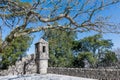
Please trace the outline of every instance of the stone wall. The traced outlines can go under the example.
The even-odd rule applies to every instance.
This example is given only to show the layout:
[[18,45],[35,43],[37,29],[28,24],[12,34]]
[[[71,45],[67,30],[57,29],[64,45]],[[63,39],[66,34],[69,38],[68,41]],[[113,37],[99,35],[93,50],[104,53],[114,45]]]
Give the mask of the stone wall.
[[103,80],[119,80],[120,78],[120,69],[89,69],[85,68],[87,69],[83,68],[67,68],[53,67],[49,67],[48,69],[48,73],[58,74],[67,75],[74,76],[83,77],[96,79]]
[[[104,68],[99,69],[79,68],[67,68],[53,67],[49,67],[47,70],[48,73],[57,74],[67,75],[74,76],[82,77],[91,78],[103,80],[119,80],[120,78],[120,69],[102,69]],[[1,76],[10,75],[19,75],[28,74],[32,74],[37,72],[35,55],[33,54],[26,57],[24,57],[21,61],[17,61],[15,65],[9,66],[10,67],[6,70],[0,70],[0,74]]]
[[22,60],[20,61],[18,61],[14,64],[16,65],[8,66],[10,67],[6,70],[0,70],[0,75],[4,76],[5,75],[18,75],[29,74],[36,73],[36,68],[35,59],[35,55],[34,54],[30,54],[32,55],[28,55],[27,57],[22,58]]

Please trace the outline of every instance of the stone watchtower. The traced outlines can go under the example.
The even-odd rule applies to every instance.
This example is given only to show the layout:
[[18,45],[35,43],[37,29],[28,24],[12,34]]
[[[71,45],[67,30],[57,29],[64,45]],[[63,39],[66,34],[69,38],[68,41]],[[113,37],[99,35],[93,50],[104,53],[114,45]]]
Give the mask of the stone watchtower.
[[48,73],[47,72],[48,65],[49,53],[48,42],[41,38],[40,41],[35,44],[36,60],[36,62],[37,70],[36,68],[37,72],[37,73],[44,74]]

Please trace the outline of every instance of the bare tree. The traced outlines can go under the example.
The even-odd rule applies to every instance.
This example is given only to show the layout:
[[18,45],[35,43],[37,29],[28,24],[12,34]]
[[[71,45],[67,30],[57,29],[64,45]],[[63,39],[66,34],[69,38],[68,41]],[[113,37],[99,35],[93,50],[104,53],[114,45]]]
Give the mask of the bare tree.
[[[11,30],[7,37],[6,37],[4,41],[2,41],[2,45],[0,48],[0,52],[1,54],[3,49],[16,37],[40,31],[47,29],[61,29],[59,28],[69,29],[75,31],[83,32],[92,30],[100,32],[108,32],[115,33],[113,32],[120,33],[116,31],[120,28],[109,22],[107,22],[108,17],[101,16],[95,17],[96,14],[103,9],[106,9],[108,6],[113,5],[114,5],[120,2],[120,0],[32,0],[32,2],[27,2],[29,3],[18,1],[20,0],[0,0],[0,21],[2,21],[2,25],[1,23],[2,28],[3,30],[3,28]],[[56,26],[52,26],[52,24],[55,22],[56,22],[60,25]],[[67,26],[66,28],[66,25],[69,25],[69,27]]]

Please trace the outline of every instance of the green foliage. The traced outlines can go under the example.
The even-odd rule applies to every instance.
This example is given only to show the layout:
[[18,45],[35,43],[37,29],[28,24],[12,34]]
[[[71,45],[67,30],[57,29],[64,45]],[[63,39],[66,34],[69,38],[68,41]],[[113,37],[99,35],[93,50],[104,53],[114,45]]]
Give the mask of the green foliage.
[[84,51],[87,52],[85,51],[93,53],[95,57],[95,54],[98,54],[99,52],[103,52],[107,50],[112,48],[113,44],[111,40],[106,40],[102,38],[102,35],[98,34],[97,34],[93,36],[85,37],[85,38],[78,41],[73,42],[78,44],[74,45],[73,50],[80,52]]
[[1,55],[0,55],[2,59],[1,64],[2,68],[6,68],[10,65],[16,64],[14,63],[19,59],[24,55],[25,55],[26,50],[27,50],[31,43],[32,39],[29,35],[25,35],[27,36],[21,36],[16,38],[6,47]]
[[75,68],[77,66],[77,67],[81,66],[79,67],[84,67],[84,63],[83,60],[87,58],[88,62],[90,63],[91,67],[95,67],[96,65],[100,63],[104,63],[108,62],[111,63],[116,61],[116,55],[115,55],[112,53],[107,51],[110,51],[113,45],[112,41],[110,40],[106,40],[102,38],[102,35],[98,34],[97,34],[93,36],[86,37],[78,41],[74,41],[73,43],[73,47],[72,49],[75,54],[76,54],[75,58],[76,58],[74,62],[75,63],[78,65],[76,65],[74,64]]
[[52,29],[54,30],[47,30],[45,33],[44,38],[49,41],[50,55],[49,66],[56,67],[83,67],[81,68],[85,67],[85,62],[83,61],[87,60],[89,64],[90,67],[94,67],[98,66],[96,65],[100,63],[104,63],[108,62],[111,63],[116,61],[117,59],[115,54],[110,52],[109,52],[113,45],[114,44],[110,41],[112,40],[106,40],[102,38],[102,35],[98,34],[93,36],[85,37],[85,38],[78,41],[79,40],[75,40],[75,34],[70,31],[64,30]]
[[113,63],[117,62],[117,59],[118,61],[116,54],[115,56],[115,52],[109,51],[108,50],[105,54],[105,55],[101,62],[106,64],[109,65]]
[[[54,0],[56,1],[50,0],[51,1],[45,0],[34,0],[30,1],[20,0],[2,0],[0,3],[0,8],[1,12],[0,17],[4,24],[3,27],[7,25],[6,29],[13,28],[15,28],[10,32],[10,36],[3,41],[4,42],[6,43],[0,43],[1,48],[0,50],[1,54],[3,50],[3,53],[2,58],[4,64],[11,64],[10,60],[11,61],[15,62],[17,58],[16,56],[19,56],[22,52],[26,51],[24,49],[27,48],[22,45],[17,46],[19,45],[17,44],[19,43],[13,42],[17,40],[12,38],[16,37],[14,35],[18,34],[23,35],[40,31],[41,31],[45,29],[48,22],[49,24],[47,27],[52,29],[54,30],[46,30],[46,34],[45,37],[47,34],[46,40],[47,38],[50,44],[50,55],[53,60],[51,59],[50,61],[58,65],[63,66],[70,65],[73,57],[71,49],[72,47],[72,41],[74,40],[74,36],[75,34],[71,31],[70,30],[75,30],[80,32],[84,32],[94,30],[99,32],[103,31],[104,32],[116,32],[116,30],[112,30],[113,28],[109,22],[108,17],[98,17],[94,19],[95,15],[96,12],[101,11],[102,8],[115,4],[120,2],[120,1],[116,1],[112,0],[108,1],[103,1],[104,0],[97,1],[83,0],[85,1],[75,0]],[[93,53],[93,55],[95,58],[97,54],[103,53],[112,46],[111,41],[106,40],[102,40],[102,39],[101,35],[94,35],[96,36],[91,36],[75,43],[75,47],[73,49],[73,53],[89,52]],[[58,24],[53,27],[51,27],[54,22],[58,22],[60,26],[71,25],[73,26],[66,28],[68,29],[69,28],[69,30],[62,29],[58,25]],[[27,25],[30,24],[32,23],[30,22],[34,22],[35,26],[41,26],[39,27],[34,27]],[[8,46],[7,47],[1,46],[1,44],[6,44],[7,42]],[[107,29],[108,27],[109,25],[111,29]],[[81,18],[80,22],[76,19],[80,19]],[[18,27],[14,26],[16,25],[20,25]],[[103,30],[102,29],[106,27],[107,28]],[[20,47],[21,46],[23,46],[23,49]],[[90,5],[92,4],[97,4],[95,5]],[[104,2],[104,6],[102,5],[103,3]],[[84,17],[81,15],[85,15]],[[1,49],[5,48],[5,50]],[[14,59],[11,58],[14,57]],[[73,14],[75,15],[70,15]],[[56,28],[57,30],[54,29]]]
[[44,39],[48,40],[49,44],[50,55],[49,66],[62,66],[60,67],[70,66],[73,59],[73,55],[71,50],[72,46],[72,43],[74,39],[75,35],[75,33],[71,32],[73,31],[58,29],[60,30],[56,29],[51,29],[53,30],[46,30],[45,32]]
[[97,60],[94,56],[93,58],[93,53],[89,52],[82,52],[80,53],[76,56],[74,61],[73,64],[74,67],[83,67],[81,68],[85,67],[84,59],[85,60],[87,60],[90,64],[92,67],[96,62]]

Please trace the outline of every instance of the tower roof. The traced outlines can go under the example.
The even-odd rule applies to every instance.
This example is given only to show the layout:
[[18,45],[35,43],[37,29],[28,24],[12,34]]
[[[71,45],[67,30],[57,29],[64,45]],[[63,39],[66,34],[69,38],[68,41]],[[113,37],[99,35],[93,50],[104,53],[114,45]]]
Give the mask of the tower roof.
[[41,43],[49,43],[42,38],[36,43],[34,44]]

